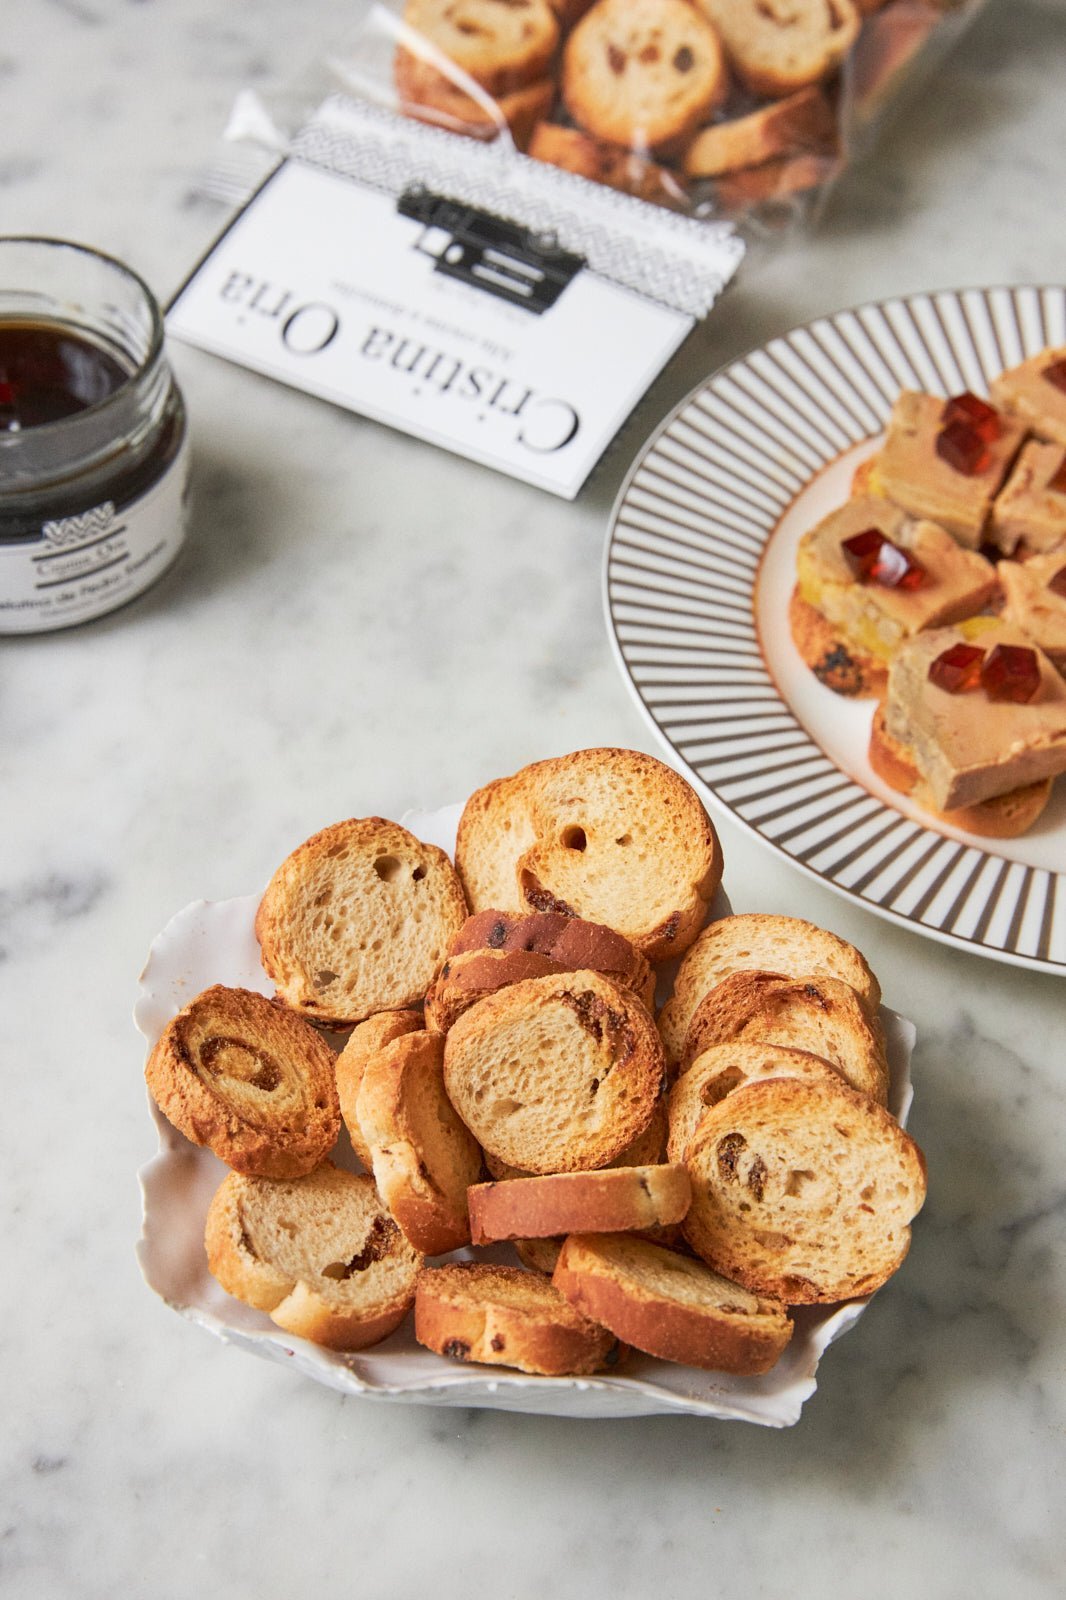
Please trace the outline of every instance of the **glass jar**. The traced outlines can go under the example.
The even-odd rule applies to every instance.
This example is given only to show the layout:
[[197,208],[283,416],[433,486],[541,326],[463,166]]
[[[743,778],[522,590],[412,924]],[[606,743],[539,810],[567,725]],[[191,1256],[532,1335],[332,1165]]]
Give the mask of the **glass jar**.
[[183,542],[187,468],[185,406],[165,357],[161,312],[145,283],[122,263],[89,248],[54,239],[0,237],[0,633],[28,633],[61,628],[102,615],[140,594],[171,564]]

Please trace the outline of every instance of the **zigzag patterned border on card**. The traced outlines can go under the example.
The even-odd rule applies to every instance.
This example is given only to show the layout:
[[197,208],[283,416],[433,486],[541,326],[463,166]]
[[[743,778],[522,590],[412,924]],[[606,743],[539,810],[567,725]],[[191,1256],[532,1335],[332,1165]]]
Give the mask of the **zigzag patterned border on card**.
[[524,156],[503,145],[484,144],[401,118],[380,108],[333,95],[294,137],[291,154],[299,160],[351,178],[396,198],[414,184],[525,225],[539,235],[553,235],[564,249],[581,254],[596,275],[697,319],[705,315],[739,266],[745,248],[729,224],[684,217]]

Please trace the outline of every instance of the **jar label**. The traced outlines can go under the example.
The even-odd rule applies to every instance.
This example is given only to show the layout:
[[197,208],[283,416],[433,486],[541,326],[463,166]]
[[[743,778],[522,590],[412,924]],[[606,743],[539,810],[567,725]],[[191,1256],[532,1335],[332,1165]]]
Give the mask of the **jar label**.
[[31,633],[65,627],[100,616],[140,594],[161,575],[178,553],[184,538],[184,501],[189,450],[185,444],[166,471],[144,495],[118,510],[110,500],[79,513],[45,522],[37,539],[0,547],[0,633]]

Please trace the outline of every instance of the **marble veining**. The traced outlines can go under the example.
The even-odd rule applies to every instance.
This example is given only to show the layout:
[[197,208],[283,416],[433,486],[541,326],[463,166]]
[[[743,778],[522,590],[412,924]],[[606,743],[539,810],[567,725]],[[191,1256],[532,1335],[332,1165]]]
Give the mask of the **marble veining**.
[[[5,1247],[0,1345],[0,1591],[19,1600],[281,1596],[339,1587],[375,1598],[707,1596],[1054,1600],[1066,1569],[1063,1519],[1066,1071],[1062,982],[928,942],[809,882],[727,820],[721,828],[733,905],[810,916],[860,945],[879,974],[887,1001],[918,1024],[912,1128],[929,1157],[930,1195],[907,1262],[852,1332],[828,1352],[800,1424],[782,1433],[679,1417],[591,1423],[348,1400],[206,1337],[146,1291],[132,1256],[140,1215],[134,1175],[153,1143],[130,1012],[149,939],[181,904],[255,891],[298,840],[337,817],[441,805],[535,757],[595,742],[655,748],[611,661],[600,609],[600,560],[609,505],[638,444],[670,406],[717,365],[799,322],[842,306],[930,287],[1061,279],[1066,7],[1061,0],[994,0],[839,188],[815,237],[755,251],[730,292],[660,380],[572,506],[184,348],[173,352],[193,420],[195,513],[185,553],[164,580],[126,611],[64,635],[0,643],[0,1052],[6,1095],[0,1138]],[[178,285],[224,215],[199,188],[235,93],[249,83],[291,80],[339,28],[335,0],[264,0],[252,7],[95,0],[8,0],[0,49],[0,230],[78,237],[130,260],[165,299]]]

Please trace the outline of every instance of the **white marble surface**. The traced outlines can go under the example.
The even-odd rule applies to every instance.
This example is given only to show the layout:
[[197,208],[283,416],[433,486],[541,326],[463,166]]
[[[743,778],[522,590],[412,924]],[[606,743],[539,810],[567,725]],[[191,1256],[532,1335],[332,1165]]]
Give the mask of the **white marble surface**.
[[[200,1335],[147,1293],[132,1257],[140,1206],[133,1173],[152,1143],[129,1008],[149,937],[186,899],[254,890],[293,843],[335,817],[446,801],[532,757],[590,742],[652,744],[611,663],[599,609],[599,563],[607,510],[626,462],[655,418],[717,362],[810,315],[884,294],[933,286],[1062,279],[1066,6],[994,0],[950,63],[841,189],[817,238],[746,269],[742,282],[687,347],[575,506],[567,505],[191,352],[174,351],[195,424],[196,519],[187,552],[173,573],[133,608],[69,634],[3,644],[0,663],[2,1193],[6,1224],[0,1352],[0,1588],[11,1597],[280,1596],[335,1587],[377,1597],[685,1594],[1050,1597],[1063,1592],[1065,1054],[1063,984],[924,942],[819,889],[723,823],[728,888],[738,909],[771,908],[814,916],[867,949],[891,1003],[917,1020],[915,1131],[930,1157],[931,1191],[909,1261],[854,1333],[830,1352],[800,1425],[785,1433],[671,1418],[589,1424],[347,1401]],[[77,236],[128,258],[165,297],[210,235],[216,217],[190,194],[237,88],[287,71],[337,19],[335,1],[5,0],[0,38],[0,229]]]

